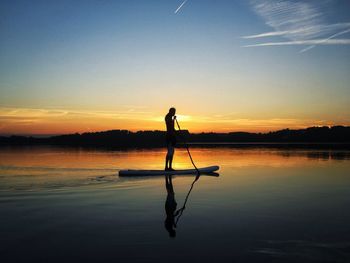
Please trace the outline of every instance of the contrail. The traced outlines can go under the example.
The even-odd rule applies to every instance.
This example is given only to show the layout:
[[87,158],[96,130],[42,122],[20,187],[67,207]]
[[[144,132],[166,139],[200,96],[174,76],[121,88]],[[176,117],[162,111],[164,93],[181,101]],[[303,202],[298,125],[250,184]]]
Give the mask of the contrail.
[[271,42],[255,44],[251,45],[246,45],[242,47],[253,47],[272,46],[277,46],[296,45],[350,45],[350,39],[316,39],[312,40],[303,40],[297,41],[277,42]]
[[300,28],[281,31],[275,31],[258,34],[254,35],[243,36],[240,38],[247,39],[251,39],[267,37],[282,36],[288,37],[289,36],[293,37],[293,39],[296,37],[302,37],[306,36],[306,37],[314,35],[319,35],[323,34],[323,32],[327,33],[328,32],[338,31],[345,28],[345,29],[350,28],[350,23],[348,22],[346,23],[339,23],[324,25],[319,25],[305,26]]
[[181,5],[175,10],[174,14],[178,14],[177,13],[183,6],[187,1],[188,0],[184,0],[186,1],[183,1]]
[[[347,30],[339,32],[325,39],[319,44],[323,44],[321,43],[326,42],[333,38],[338,36],[341,35],[345,34],[349,32],[350,32],[350,29],[347,29]],[[299,53],[303,53],[315,47],[316,46],[315,44],[310,46],[309,46],[301,50]]]

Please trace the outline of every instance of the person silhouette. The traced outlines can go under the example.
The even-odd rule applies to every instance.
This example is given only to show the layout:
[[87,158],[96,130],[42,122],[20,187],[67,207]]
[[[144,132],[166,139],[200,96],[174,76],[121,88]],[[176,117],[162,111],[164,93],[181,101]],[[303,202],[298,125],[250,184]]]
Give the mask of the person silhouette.
[[176,211],[177,205],[175,198],[175,195],[172,182],[172,175],[167,175],[169,176],[165,176],[165,183],[167,192],[167,196],[165,204],[166,218],[164,224],[165,227],[168,232],[170,237],[176,237],[176,232],[175,228],[176,228],[175,218],[179,213],[179,211]]
[[172,165],[174,153],[174,149],[176,144],[176,136],[175,131],[174,122],[176,119],[175,112],[176,114],[176,109],[172,107],[173,108],[170,108],[168,113],[165,117],[166,129],[167,129],[166,134],[166,138],[167,152],[165,162],[165,170],[168,171],[173,171]]

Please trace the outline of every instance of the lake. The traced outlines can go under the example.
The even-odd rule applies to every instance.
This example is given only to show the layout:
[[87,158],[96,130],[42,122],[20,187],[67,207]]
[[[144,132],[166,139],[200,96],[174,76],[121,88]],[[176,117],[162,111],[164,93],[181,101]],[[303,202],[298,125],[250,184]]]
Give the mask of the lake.
[[[350,262],[350,151],[344,150],[295,149],[215,147],[206,148],[197,147],[190,150],[197,167],[220,165],[219,176],[201,176],[194,184],[185,207],[173,220],[177,226],[167,227],[169,207],[169,181],[167,190],[164,176],[128,178],[118,178],[118,169],[163,169],[165,149],[131,150],[93,150],[50,147],[1,147],[0,152],[0,262],[7,262],[233,262]],[[172,211],[182,208],[195,176],[173,176],[171,181],[174,195],[170,195]],[[192,168],[185,149],[176,149],[174,161],[174,169]]]

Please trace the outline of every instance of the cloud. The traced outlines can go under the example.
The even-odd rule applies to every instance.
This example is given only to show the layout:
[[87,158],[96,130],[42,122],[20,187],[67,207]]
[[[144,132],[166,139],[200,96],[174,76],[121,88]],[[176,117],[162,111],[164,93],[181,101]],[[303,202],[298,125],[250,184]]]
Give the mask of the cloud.
[[349,39],[332,39],[338,36],[343,35],[350,32],[350,23],[348,22],[330,24],[325,22],[325,15],[323,10],[325,10],[330,1],[308,1],[272,0],[251,0],[252,9],[265,21],[265,24],[271,27],[273,31],[251,35],[243,36],[242,39],[262,39],[272,37],[282,37],[288,40],[284,42],[266,42],[246,45],[243,47],[273,46],[290,45],[310,45],[299,52],[305,52],[313,48],[318,45],[346,45],[350,44]]
[[65,119],[86,118],[111,119],[120,120],[126,119],[131,120],[150,119],[154,117],[152,112],[142,110],[132,109],[113,111],[81,111],[62,109],[51,109],[29,108],[18,108],[0,107],[0,120],[4,120],[9,121],[18,122],[26,120],[37,121],[47,120],[52,119]]

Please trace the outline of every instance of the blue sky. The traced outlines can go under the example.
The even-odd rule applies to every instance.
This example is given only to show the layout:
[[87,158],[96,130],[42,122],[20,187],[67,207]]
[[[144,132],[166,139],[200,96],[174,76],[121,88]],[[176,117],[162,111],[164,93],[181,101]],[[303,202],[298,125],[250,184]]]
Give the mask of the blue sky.
[[[264,130],[287,126],[300,127],[311,125],[349,124],[350,82],[350,2],[345,0],[303,1],[259,0],[243,1],[225,0],[151,1],[0,1],[0,28],[1,32],[0,51],[0,117],[3,123],[0,132],[5,133],[20,131],[28,128],[34,133],[49,132],[67,124],[65,114],[79,114],[89,121],[66,131],[90,129],[126,128],[137,129],[162,127],[156,123],[172,104],[182,113],[190,128],[197,130]],[[99,111],[115,118],[102,120],[107,124],[101,127],[93,124],[100,118]],[[53,112],[62,112],[56,116]],[[95,118],[90,120],[91,113]]]

